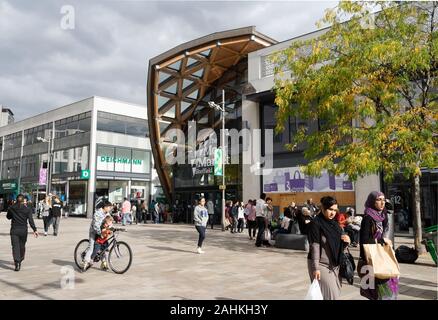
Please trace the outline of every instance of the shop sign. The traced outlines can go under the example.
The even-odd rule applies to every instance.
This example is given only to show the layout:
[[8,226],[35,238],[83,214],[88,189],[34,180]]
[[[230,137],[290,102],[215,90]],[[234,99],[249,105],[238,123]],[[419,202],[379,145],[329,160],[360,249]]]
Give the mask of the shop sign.
[[46,185],[47,179],[47,170],[46,168],[42,168],[40,169],[39,178],[39,185]]
[[132,164],[131,163],[135,165],[142,165],[143,160],[139,159],[134,159],[119,157],[104,156],[100,156],[99,158],[100,162],[111,163]]
[[81,173],[81,179],[86,179],[87,181],[90,177],[90,170],[82,170]]
[[17,192],[17,186],[18,188],[17,182],[4,182],[0,184],[0,193],[4,193]]

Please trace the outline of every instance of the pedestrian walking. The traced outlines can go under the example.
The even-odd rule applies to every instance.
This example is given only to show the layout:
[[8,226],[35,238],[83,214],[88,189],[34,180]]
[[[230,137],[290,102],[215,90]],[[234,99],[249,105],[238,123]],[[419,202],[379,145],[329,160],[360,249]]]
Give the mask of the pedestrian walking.
[[58,196],[54,196],[51,208],[51,215],[50,213],[51,219],[51,223],[53,227],[53,235],[56,236],[58,235],[60,221],[61,219],[63,203],[62,202],[59,198]]
[[238,222],[237,227],[237,231],[240,233],[242,233],[244,228],[245,220],[244,209],[241,202],[238,202],[238,211],[237,220]]
[[125,226],[128,220],[131,225],[132,223],[131,208],[131,204],[125,196],[123,203],[122,204],[122,225]]
[[305,204],[304,207],[307,207],[310,211],[311,216],[314,217],[318,212],[318,208],[314,203],[312,198],[309,198]]
[[[361,279],[366,275],[361,273],[362,268],[366,263],[366,259],[363,244],[375,244],[377,242],[381,244],[387,244],[392,245],[392,241],[387,238],[389,233],[388,215],[387,210],[385,207],[385,196],[382,192],[374,191],[369,194],[365,204],[365,210],[360,229],[360,234],[359,238],[360,246],[360,257],[357,270]],[[398,278],[382,279],[374,278],[374,288],[364,289],[361,284],[360,294],[365,297],[371,300],[396,300],[399,288],[398,282]]]
[[315,279],[319,281],[322,295],[324,300],[335,300],[339,298],[341,291],[341,284],[340,265],[342,261],[342,257],[344,250],[350,242],[348,235],[344,234],[337,221],[334,219],[338,210],[337,200],[329,196],[321,198],[322,212],[316,216],[309,226],[308,233],[310,248],[308,256],[308,270],[311,283]]
[[194,215],[195,227],[199,234],[197,250],[197,253],[201,254],[205,252],[202,249],[203,242],[205,238],[205,234],[208,220],[208,211],[205,207],[205,198],[200,198],[197,205],[194,210]]
[[11,224],[10,235],[11,239],[12,251],[15,267],[14,271],[19,271],[21,268],[21,264],[25,257],[25,248],[27,240],[28,230],[28,222],[32,229],[33,233],[36,238],[38,237],[37,229],[33,219],[32,210],[24,205],[25,198],[21,193],[17,197],[17,202],[8,208],[7,215],[7,219],[11,220]]
[[47,236],[49,227],[50,227],[51,217],[51,200],[49,196],[46,196],[42,204],[42,216],[44,227],[44,235]]
[[211,226],[211,229],[213,229],[214,223],[214,204],[211,198],[210,198],[207,203],[207,207],[209,219],[209,222]]
[[249,239],[252,240],[255,238],[256,234],[257,225],[256,218],[256,200],[248,200],[247,209],[248,214],[247,215],[247,221],[248,227]]
[[141,213],[144,224],[148,223],[147,222],[148,210],[146,201],[142,201],[144,202],[141,205],[140,213]]

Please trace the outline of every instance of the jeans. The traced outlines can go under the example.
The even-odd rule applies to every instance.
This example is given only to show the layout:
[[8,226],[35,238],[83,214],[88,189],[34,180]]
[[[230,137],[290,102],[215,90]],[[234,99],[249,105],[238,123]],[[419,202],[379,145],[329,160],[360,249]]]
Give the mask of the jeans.
[[61,217],[53,217],[51,222],[53,227],[54,235],[57,235],[58,233],[60,221]]
[[202,226],[195,226],[197,231],[198,231],[199,235],[198,243],[198,247],[202,247],[203,242],[205,238],[205,235],[206,227]]
[[142,221],[142,213],[139,211],[137,211],[136,214],[136,222],[139,223]]
[[15,228],[10,230],[10,234],[12,247],[12,250],[14,262],[19,263],[24,260],[25,254],[25,247],[27,240],[27,236],[28,232],[27,227],[23,228]]
[[155,212],[153,213],[154,219],[154,221],[157,225],[159,222],[159,214]]
[[257,222],[254,220],[255,221],[248,220],[247,225],[248,223],[248,230],[250,238],[254,238],[256,235]]
[[243,229],[244,225],[244,218],[240,218],[239,217],[238,222],[237,228],[239,233],[241,233],[242,232],[244,228]]
[[122,220],[122,224],[125,225],[127,221],[128,220],[131,225],[132,223],[132,216],[130,212],[126,212],[128,213],[124,213],[123,216]]
[[209,218],[208,223],[211,224],[211,229],[213,229],[214,223],[214,214],[209,214]]
[[[95,243],[93,248],[94,248],[91,256],[91,260],[95,260],[94,259],[98,253],[108,249],[109,245],[109,243],[108,241],[103,244],[100,244],[96,242]],[[105,252],[104,259],[108,260],[107,259],[108,252]]]
[[256,246],[259,247],[262,245],[263,238],[265,229],[265,219],[266,218],[258,216],[260,217],[256,217],[256,219],[258,230],[256,242]]
[[95,239],[97,234],[96,233],[93,229],[93,231],[90,230],[89,235],[89,244],[86,250],[86,253],[83,261],[88,263],[91,261],[91,257],[93,253],[94,249]]
[[48,216],[43,216],[42,219],[43,217],[44,228],[44,232],[47,233],[51,223],[51,218]]

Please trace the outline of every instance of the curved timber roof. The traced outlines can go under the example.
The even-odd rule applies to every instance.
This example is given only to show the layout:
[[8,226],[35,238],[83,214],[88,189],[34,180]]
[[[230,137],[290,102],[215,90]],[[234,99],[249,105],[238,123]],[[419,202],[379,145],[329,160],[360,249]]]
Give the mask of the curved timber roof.
[[[185,128],[188,121],[194,119],[199,120],[206,119],[205,123],[214,128],[218,123],[214,116],[214,110],[209,108],[204,98],[211,92],[212,88],[219,88],[239,73],[247,71],[247,62],[242,60],[247,59],[247,54],[276,43],[276,41],[256,31],[254,27],[245,27],[211,34],[182,44],[150,60],[149,64],[147,86],[147,96],[148,116],[151,144],[156,169],[165,193],[169,198],[171,191],[171,178],[165,162],[163,148],[166,143],[162,138],[170,128]],[[244,63],[243,69],[238,65]]]

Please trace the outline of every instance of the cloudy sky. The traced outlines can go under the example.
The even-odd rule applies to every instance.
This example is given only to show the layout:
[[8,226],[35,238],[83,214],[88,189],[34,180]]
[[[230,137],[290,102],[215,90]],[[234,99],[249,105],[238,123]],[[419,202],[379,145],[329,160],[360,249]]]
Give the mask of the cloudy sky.
[[[40,1],[18,0],[0,0],[0,104],[11,108],[18,120],[95,95],[141,104],[146,103],[146,73],[149,59],[182,43],[214,32],[254,25],[258,31],[279,41],[283,41],[316,29],[315,22],[321,18],[325,9],[336,6],[337,2],[319,1],[180,1],[87,0],[48,0]],[[66,30],[60,27],[64,14],[60,12],[64,5],[72,5],[75,13],[75,28]]]

